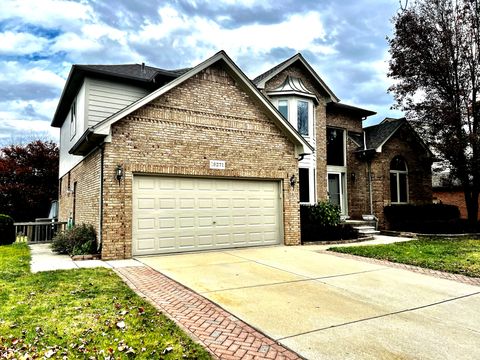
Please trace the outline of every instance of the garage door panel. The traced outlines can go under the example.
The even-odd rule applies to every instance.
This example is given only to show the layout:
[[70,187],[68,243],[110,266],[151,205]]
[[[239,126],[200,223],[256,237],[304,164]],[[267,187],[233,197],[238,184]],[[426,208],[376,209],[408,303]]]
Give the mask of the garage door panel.
[[133,190],[133,255],[189,251],[200,249],[208,249],[263,245],[279,243],[282,235],[281,204],[279,194],[279,183],[271,181],[228,180],[212,179],[135,176]]

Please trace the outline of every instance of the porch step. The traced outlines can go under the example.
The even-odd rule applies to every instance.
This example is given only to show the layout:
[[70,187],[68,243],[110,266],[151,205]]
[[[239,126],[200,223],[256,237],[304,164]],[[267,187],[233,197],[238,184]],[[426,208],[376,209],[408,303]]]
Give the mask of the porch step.
[[381,232],[374,229],[376,228],[373,226],[365,225],[361,225],[359,226],[353,226],[353,229],[357,230],[358,233],[364,235],[371,235],[378,234]]

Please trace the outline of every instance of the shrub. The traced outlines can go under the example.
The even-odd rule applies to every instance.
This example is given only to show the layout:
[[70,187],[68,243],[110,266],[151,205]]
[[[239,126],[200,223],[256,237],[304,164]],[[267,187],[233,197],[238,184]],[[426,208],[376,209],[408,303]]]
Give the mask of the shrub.
[[390,230],[408,231],[424,233],[453,233],[462,232],[463,227],[459,219],[460,213],[457,206],[444,204],[429,204],[417,205],[407,204],[405,205],[391,205],[384,208],[385,217],[389,224]]
[[336,206],[328,202],[320,202],[312,206],[306,206],[309,215],[308,216],[310,221],[324,227],[335,226],[340,223],[340,209]]
[[337,206],[333,205],[328,202],[320,202],[315,205],[302,205],[300,208],[301,232],[301,238],[302,242],[313,241],[317,241],[349,239],[357,238],[357,233],[350,225],[344,224],[340,224],[340,210]]
[[14,221],[10,216],[2,214],[0,214],[0,245],[5,245],[12,244],[15,240],[15,232]]
[[53,239],[52,247],[53,251],[61,254],[76,255],[94,254],[97,253],[97,248],[96,231],[92,225],[81,224],[83,225],[77,225],[71,228],[57,234]]

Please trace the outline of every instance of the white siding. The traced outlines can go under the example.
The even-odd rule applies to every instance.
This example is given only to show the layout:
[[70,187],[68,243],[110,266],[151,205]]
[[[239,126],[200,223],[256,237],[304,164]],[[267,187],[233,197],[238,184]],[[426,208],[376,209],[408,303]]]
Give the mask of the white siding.
[[84,83],[78,93],[76,99],[76,129],[75,136],[71,139],[70,132],[70,125],[71,109],[66,117],[60,130],[60,150],[59,173],[59,177],[63,176],[83,159],[83,156],[70,155],[68,152],[71,148],[78,140],[82,135],[86,129],[85,125],[85,98],[86,88]]
[[108,81],[87,78],[85,81],[87,85],[87,106],[88,126],[90,127],[105,119],[148,94],[148,91],[144,89],[129,85],[115,83]]

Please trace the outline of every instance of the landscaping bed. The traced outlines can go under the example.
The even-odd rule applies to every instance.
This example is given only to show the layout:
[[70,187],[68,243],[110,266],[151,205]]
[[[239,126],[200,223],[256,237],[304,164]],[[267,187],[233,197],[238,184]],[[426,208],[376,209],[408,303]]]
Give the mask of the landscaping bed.
[[459,238],[451,239],[427,238],[429,239],[422,239],[383,245],[375,245],[348,247],[337,247],[331,248],[328,250],[343,253],[407,264],[442,271],[461,274],[472,277],[480,277],[480,240],[476,239],[463,239]]
[[204,348],[194,342],[170,320],[151,305],[137,295],[111,270],[102,268],[44,272],[35,274],[29,272],[30,253],[26,244],[15,244],[7,246],[0,246],[0,358],[102,359],[207,359],[211,358]]

